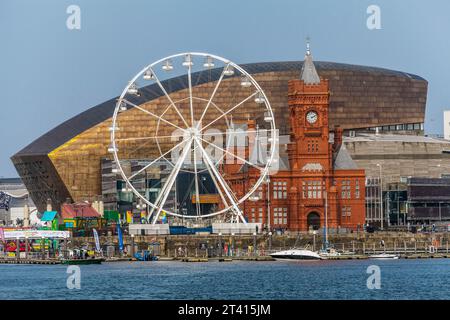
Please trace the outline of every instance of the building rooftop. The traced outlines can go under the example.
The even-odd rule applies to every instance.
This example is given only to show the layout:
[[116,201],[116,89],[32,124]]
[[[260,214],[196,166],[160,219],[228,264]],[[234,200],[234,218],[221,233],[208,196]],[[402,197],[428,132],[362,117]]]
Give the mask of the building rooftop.
[[434,137],[423,136],[415,135],[406,135],[384,134],[365,134],[361,133],[354,137],[344,137],[344,142],[397,142],[420,143],[433,143],[448,144],[450,149],[450,141]]

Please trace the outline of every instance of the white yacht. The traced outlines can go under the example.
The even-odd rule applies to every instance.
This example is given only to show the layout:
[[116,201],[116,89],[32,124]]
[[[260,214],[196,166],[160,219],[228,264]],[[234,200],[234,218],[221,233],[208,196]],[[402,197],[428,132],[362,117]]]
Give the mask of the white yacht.
[[305,249],[291,249],[282,251],[275,252],[270,254],[271,257],[277,260],[318,260],[322,259],[320,255],[317,253],[313,251]]

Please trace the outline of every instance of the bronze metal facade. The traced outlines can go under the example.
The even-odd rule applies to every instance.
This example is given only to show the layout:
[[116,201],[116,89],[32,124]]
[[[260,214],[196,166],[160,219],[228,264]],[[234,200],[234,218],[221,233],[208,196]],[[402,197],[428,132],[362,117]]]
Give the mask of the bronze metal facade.
[[[76,201],[93,201],[101,192],[101,159],[110,156],[107,150],[109,144],[111,119],[116,99],[114,98],[90,109],[67,121],[42,136],[13,156],[12,160],[39,210],[45,210],[46,201],[49,197],[57,208],[69,197]],[[326,62],[314,62],[321,77],[329,79],[331,92],[330,101],[329,123],[330,129],[339,124],[345,130],[390,125],[424,122],[427,91],[427,81],[416,75],[385,69]],[[241,66],[254,76],[267,95],[274,111],[277,126],[283,134],[289,132],[288,123],[288,80],[298,77],[303,63],[299,62],[278,62],[249,64]],[[131,109],[125,112],[120,124],[122,137],[126,137],[128,132],[138,131],[142,135],[154,132],[157,121],[135,109]],[[151,85],[140,89],[141,96],[133,99],[132,102],[148,110],[156,111],[168,105],[168,101],[156,85]],[[208,99],[222,70],[211,70],[193,75],[193,95],[199,98]],[[223,88],[213,101],[218,105],[230,105],[238,102],[246,97],[236,96],[234,87],[239,85],[240,77],[232,77],[223,81]],[[163,83],[174,101],[178,101],[187,97],[187,80],[185,76],[168,79]],[[155,144],[149,143],[129,153],[121,153],[122,158],[135,159],[150,158],[158,153]],[[244,119],[252,115],[253,105],[249,103],[245,113],[240,115]],[[175,114],[169,112],[166,119],[178,122]],[[124,150],[134,147],[130,144]]]

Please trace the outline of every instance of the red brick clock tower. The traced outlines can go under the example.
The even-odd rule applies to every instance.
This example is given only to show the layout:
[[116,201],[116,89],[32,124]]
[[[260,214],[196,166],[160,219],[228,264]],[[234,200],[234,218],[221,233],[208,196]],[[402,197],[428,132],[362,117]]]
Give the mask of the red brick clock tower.
[[[246,201],[243,212],[250,222],[258,222],[271,229],[282,229],[292,231],[307,231],[327,228],[331,232],[339,228],[358,230],[365,222],[365,172],[357,167],[342,142],[342,130],[338,127],[331,134],[329,126],[329,106],[330,90],[328,80],[319,77],[314,65],[308,43],[307,51],[299,79],[290,80],[288,84],[288,108],[290,116],[290,134],[287,145],[288,163],[284,163],[277,172],[270,175],[270,184],[263,186],[256,202]],[[244,193],[253,177],[250,169],[246,174],[239,172],[240,167],[229,164],[224,167],[234,187]],[[247,128],[255,128],[255,123],[249,120]]]
[[290,194],[290,221],[289,230],[306,230],[312,225],[324,226],[326,222],[330,228],[338,225],[336,202],[336,189],[333,185],[333,162],[333,154],[332,145],[329,141],[329,127],[328,118],[330,93],[328,80],[320,78],[314,66],[308,44],[307,50],[300,78],[289,81],[288,101],[290,116],[290,144],[288,148],[289,159],[292,176]]

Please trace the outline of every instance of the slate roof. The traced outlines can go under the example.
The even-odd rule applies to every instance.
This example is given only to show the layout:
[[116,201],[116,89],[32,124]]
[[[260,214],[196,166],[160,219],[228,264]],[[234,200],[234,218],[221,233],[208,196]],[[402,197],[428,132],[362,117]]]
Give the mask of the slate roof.
[[339,169],[343,170],[354,169],[358,169],[357,165],[356,164],[348,152],[344,144],[341,144],[341,145],[337,153],[334,163],[334,169],[340,170]]

